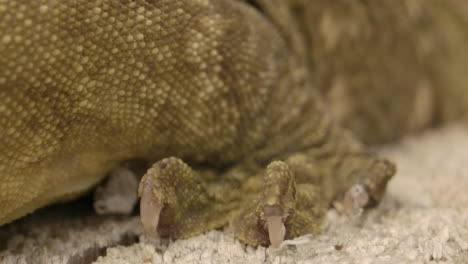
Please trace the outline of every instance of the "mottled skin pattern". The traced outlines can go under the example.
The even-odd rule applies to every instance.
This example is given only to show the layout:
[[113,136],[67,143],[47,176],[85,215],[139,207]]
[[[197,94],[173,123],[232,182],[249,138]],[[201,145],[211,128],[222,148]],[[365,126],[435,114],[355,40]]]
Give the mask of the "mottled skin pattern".
[[334,201],[343,199],[347,190],[357,184],[364,187],[369,196],[369,206],[378,201],[395,169],[391,163],[368,152],[359,142],[379,143],[395,139],[408,132],[462,117],[468,105],[468,92],[465,85],[468,56],[464,47],[468,37],[466,4],[458,0],[308,1],[302,0],[145,0],[126,1],[0,0],[0,209],[0,224],[5,224],[49,203],[73,198],[94,186],[111,170],[123,162],[137,159],[155,163],[143,179],[139,194],[151,194],[149,201],[163,206],[157,226],[157,233],[175,238],[186,237],[229,224],[235,235],[245,243],[268,245],[272,237],[268,222],[279,217],[284,224],[286,239],[321,230],[326,211]]

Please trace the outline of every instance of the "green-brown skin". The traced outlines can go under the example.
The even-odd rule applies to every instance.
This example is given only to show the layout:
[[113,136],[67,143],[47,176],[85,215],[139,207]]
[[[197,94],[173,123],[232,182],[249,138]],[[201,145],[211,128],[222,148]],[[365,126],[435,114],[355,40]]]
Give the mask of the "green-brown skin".
[[361,143],[380,143],[398,138],[406,133],[465,116],[468,105],[466,82],[468,30],[467,5],[461,0],[308,1],[304,0],[151,0],[122,1],[60,0],[38,1],[0,1],[0,222],[0,226],[48,204],[76,197],[94,186],[110,171],[126,160],[140,159],[155,164],[144,177],[139,190],[144,200],[162,207],[156,231],[162,235],[183,238],[229,224],[237,238],[248,244],[267,245],[275,238],[275,246],[284,238],[268,231],[271,218],[281,220],[272,224],[274,230],[284,224],[286,239],[320,231],[328,208],[335,201],[346,203],[346,192],[353,186],[363,186],[369,198],[362,208],[379,201],[395,169],[391,162],[369,153]]

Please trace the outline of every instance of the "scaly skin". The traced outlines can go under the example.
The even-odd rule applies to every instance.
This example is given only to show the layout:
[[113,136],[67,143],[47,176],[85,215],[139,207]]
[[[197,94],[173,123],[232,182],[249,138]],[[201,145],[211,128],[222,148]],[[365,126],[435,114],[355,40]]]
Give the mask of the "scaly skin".
[[[347,190],[359,185],[366,192],[363,207],[381,199],[387,182],[394,173],[394,165],[366,151],[356,138],[367,143],[379,143],[397,138],[405,133],[464,116],[468,101],[464,73],[468,55],[462,48],[467,41],[466,5],[459,1],[418,0],[352,1],[259,0],[255,1],[216,0],[94,1],[86,0],[0,1],[0,202],[0,224],[5,224],[47,204],[73,198],[90,189],[111,170],[126,160],[141,159],[154,164],[144,177],[140,186],[143,222],[147,231],[177,238],[191,236],[229,223],[236,236],[246,243],[278,246],[282,239],[320,231],[326,211],[334,201],[349,202]],[[351,129],[354,134],[341,128],[340,125]],[[155,207],[157,214],[148,210]]]

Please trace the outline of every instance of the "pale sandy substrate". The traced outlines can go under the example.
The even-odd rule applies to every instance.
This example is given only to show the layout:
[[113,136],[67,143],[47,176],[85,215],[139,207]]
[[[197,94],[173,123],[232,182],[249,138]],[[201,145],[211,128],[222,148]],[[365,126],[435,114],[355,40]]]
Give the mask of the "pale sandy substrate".
[[54,207],[0,229],[0,263],[94,263],[163,263],[370,263],[468,263],[468,129],[460,127],[449,127],[409,138],[398,144],[381,150],[383,154],[395,160],[399,167],[398,175],[391,181],[386,198],[380,206],[358,221],[352,221],[338,217],[330,211],[331,224],[323,234],[295,241],[297,245],[285,246],[282,251],[276,252],[263,248],[252,249],[241,244],[228,235],[218,231],[190,239],[173,242],[163,241],[149,241],[142,236],[138,218],[95,217],[88,206],[80,204]]

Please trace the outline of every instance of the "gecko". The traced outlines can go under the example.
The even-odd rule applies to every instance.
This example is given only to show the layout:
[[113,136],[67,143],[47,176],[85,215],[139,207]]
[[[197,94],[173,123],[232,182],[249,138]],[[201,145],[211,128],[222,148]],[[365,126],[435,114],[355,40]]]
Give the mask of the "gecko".
[[227,226],[239,240],[247,244],[278,247],[283,240],[323,230],[328,209],[334,205],[341,213],[353,215],[376,205],[383,198],[387,183],[395,173],[396,167],[392,162],[375,154],[371,146],[396,140],[407,134],[452,121],[464,121],[468,108],[467,70],[468,66],[468,31],[467,4],[460,0],[334,0],[75,0],[0,1],[0,226],[49,204],[76,198],[100,182],[110,171],[131,160],[145,161],[149,166],[139,186],[141,220],[146,233],[175,238],[184,238]]

